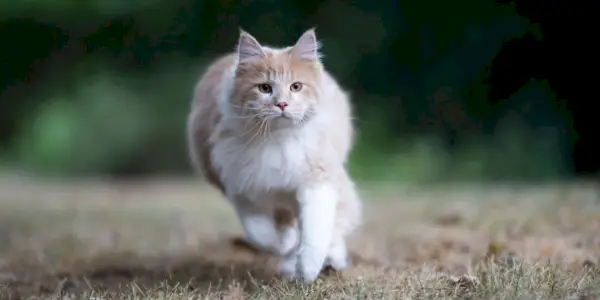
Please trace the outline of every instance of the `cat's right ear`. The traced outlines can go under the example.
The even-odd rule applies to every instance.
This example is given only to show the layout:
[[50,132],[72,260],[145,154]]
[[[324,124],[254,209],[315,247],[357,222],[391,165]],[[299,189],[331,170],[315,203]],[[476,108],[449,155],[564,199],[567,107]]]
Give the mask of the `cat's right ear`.
[[255,60],[264,58],[265,54],[263,51],[261,46],[257,40],[251,35],[244,30],[240,29],[240,33],[238,45],[237,44],[238,63],[243,63]]

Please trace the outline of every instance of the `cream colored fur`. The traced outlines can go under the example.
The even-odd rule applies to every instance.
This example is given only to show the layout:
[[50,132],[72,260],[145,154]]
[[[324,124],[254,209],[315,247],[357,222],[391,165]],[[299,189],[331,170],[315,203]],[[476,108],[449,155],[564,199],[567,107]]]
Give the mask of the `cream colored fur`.
[[226,55],[211,64],[197,85],[194,100],[188,119],[188,138],[190,155],[194,166],[202,172],[209,182],[219,188],[233,205],[245,231],[246,239],[255,246],[281,256],[279,271],[282,275],[302,279],[306,282],[312,282],[326,264],[340,270],[347,266],[346,238],[360,224],[362,211],[361,202],[345,166],[352,145],[353,127],[351,120],[351,108],[348,96],[324,68],[320,60],[315,32],[311,29],[304,33],[293,47],[273,48],[262,46],[248,33],[241,30],[237,53]]

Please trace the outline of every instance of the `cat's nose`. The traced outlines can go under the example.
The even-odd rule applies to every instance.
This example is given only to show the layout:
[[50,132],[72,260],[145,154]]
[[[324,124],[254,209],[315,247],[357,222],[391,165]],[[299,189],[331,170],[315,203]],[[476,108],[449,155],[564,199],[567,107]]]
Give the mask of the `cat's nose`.
[[286,102],[279,102],[275,104],[277,106],[283,111],[286,109],[284,108],[288,106],[288,103]]

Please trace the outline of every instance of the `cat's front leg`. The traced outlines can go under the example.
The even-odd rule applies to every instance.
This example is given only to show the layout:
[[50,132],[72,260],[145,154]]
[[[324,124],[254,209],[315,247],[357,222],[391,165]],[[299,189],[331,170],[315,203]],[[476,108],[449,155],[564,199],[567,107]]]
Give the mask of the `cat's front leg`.
[[300,247],[299,249],[296,276],[300,278],[307,283],[313,282],[318,276],[326,260],[334,231],[335,223],[336,208],[339,197],[337,192],[333,185],[326,183],[318,183],[304,186],[299,189],[297,193],[297,197],[299,209]]
[[233,204],[244,231],[246,241],[255,248],[261,251],[278,255],[280,255],[281,251],[279,243],[279,237],[273,217],[272,210],[270,207],[255,202],[239,195],[230,198]]

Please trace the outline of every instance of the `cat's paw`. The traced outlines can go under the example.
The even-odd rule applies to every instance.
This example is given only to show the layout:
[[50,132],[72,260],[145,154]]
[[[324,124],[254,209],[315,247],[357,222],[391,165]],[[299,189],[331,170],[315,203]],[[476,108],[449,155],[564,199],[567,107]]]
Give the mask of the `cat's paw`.
[[337,271],[341,271],[345,270],[348,266],[349,265],[347,257],[331,257],[331,256],[327,258],[325,265],[326,267],[328,266],[332,268],[333,270]]
[[287,255],[289,256],[284,256],[279,263],[278,268],[278,274],[282,277],[288,279],[294,279],[298,276],[296,276],[297,259],[296,255]]
[[343,238],[339,237],[333,240],[333,242],[328,251],[327,257],[325,265],[330,267],[337,271],[341,271],[347,268],[349,263],[348,262],[348,255],[346,246]]
[[324,260],[318,259],[318,257],[314,257],[300,256],[299,258],[299,262],[296,269],[296,278],[303,281],[305,283],[309,284],[316,280],[320,274],[323,268],[324,264]]

